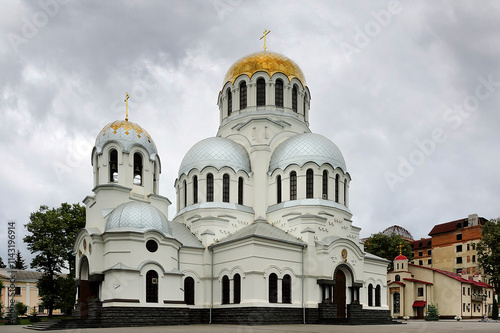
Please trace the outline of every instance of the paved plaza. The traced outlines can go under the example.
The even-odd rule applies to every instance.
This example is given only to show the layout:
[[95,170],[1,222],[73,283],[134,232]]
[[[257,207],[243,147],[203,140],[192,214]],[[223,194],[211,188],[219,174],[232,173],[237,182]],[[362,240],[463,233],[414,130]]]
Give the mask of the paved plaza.
[[[443,320],[436,322],[430,322],[414,320],[405,324],[395,325],[366,325],[362,326],[338,325],[277,325],[255,326],[227,325],[197,325],[175,326],[133,327],[122,328],[90,329],[74,329],[69,326],[67,330],[49,332],[84,333],[104,332],[107,333],[154,333],[158,332],[179,333],[193,333],[197,332],[204,333],[220,333],[224,332],[247,333],[298,332],[313,332],[317,333],[330,332],[340,333],[345,332],[368,333],[389,333],[393,332],[397,333],[438,332],[500,332],[500,322],[480,322],[476,320],[466,320],[458,322],[449,320]],[[25,326],[0,326],[0,333],[27,333],[35,331],[25,329]]]

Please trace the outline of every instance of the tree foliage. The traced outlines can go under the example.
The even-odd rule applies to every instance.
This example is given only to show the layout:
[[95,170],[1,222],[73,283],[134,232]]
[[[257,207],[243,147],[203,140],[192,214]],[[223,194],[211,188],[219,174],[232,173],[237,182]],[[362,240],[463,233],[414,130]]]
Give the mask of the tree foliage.
[[26,314],[27,310],[27,305],[21,302],[17,302],[15,305],[15,310],[18,316],[24,316]]
[[500,218],[493,219],[485,223],[482,229],[482,239],[476,244],[477,256],[479,265],[485,275],[489,277],[489,281],[495,288],[496,294],[500,294]]
[[[64,293],[69,291],[62,291],[61,281],[57,276],[64,268],[69,269],[70,277],[74,277],[74,258],[72,253],[75,237],[79,230],[85,226],[85,208],[76,203],[72,205],[64,203],[58,208],[52,208],[42,205],[38,211],[30,214],[30,222],[25,226],[30,234],[23,239],[31,253],[35,255],[30,266],[44,273],[38,283],[38,287],[43,304],[48,310],[50,317],[54,308],[60,308]],[[72,297],[75,293],[73,286]]]
[[432,304],[429,304],[428,307],[426,316],[423,318],[428,321],[431,320],[439,320],[439,312],[436,306]]
[[400,254],[400,250],[399,245],[402,244],[401,253],[404,255],[411,261],[413,259],[410,245],[404,238],[399,235],[395,234],[388,236],[381,233],[377,233],[370,236],[365,242],[365,246],[364,248],[366,252],[373,254],[386,259],[390,261],[390,264],[388,265],[388,269],[393,269],[393,260]]
[[22,257],[22,255],[19,249],[17,252],[16,259],[14,265],[14,267],[15,269],[24,270],[27,268],[27,264],[26,266],[25,261]]

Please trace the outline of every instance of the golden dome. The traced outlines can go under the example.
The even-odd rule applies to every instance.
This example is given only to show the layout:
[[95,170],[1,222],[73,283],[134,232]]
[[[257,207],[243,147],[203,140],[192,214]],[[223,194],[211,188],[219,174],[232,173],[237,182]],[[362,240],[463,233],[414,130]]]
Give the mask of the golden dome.
[[124,134],[129,135],[132,128],[137,133],[133,133],[139,138],[141,138],[141,134],[144,133],[143,135],[147,137],[149,141],[150,139],[151,141],[151,137],[147,131],[143,129],[138,124],[125,120],[117,120],[113,122],[108,124],[101,130],[102,136],[105,136],[107,131],[111,129],[113,130],[113,134],[117,134],[117,130],[120,128],[124,128]]
[[306,84],[305,78],[299,66],[292,60],[283,55],[276,53],[263,51],[248,55],[235,62],[230,68],[227,73],[224,80],[224,84],[229,81],[233,83],[239,75],[246,74],[251,78],[256,72],[263,71],[267,73],[272,77],[275,73],[279,72],[285,74],[289,80],[296,78],[300,81],[305,88]]

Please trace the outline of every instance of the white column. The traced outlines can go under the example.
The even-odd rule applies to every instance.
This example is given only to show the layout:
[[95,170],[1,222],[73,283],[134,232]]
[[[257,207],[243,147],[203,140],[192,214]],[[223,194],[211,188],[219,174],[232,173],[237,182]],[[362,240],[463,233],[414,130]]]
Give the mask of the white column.
[[230,286],[229,291],[229,303],[233,304],[234,302],[234,281],[235,280],[231,279],[229,281]]
[[30,285],[28,282],[26,285],[26,293],[27,293],[26,297],[26,301],[27,305],[26,303],[28,309],[27,312],[28,316],[30,313],[30,304],[31,306],[30,299]]
[[278,287],[277,285],[278,289],[277,291],[278,299],[278,303],[282,303],[282,279],[280,278],[278,278]]

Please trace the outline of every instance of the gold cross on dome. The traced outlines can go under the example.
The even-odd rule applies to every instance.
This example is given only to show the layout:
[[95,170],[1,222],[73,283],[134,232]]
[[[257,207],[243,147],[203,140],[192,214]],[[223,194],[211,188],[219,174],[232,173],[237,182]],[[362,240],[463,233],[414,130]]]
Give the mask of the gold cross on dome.
[[126,101],[126,116],[125,120],[128,121],[128,100],[130,96],[129,95],[127,91],[126,96],[126,97],[124,101],[125,103]]
[[265,52],[267,48],[266,45],[266,38],[267,34],[268,34],[272,31],[268,31],[266,28],[263,33],[265,34],[260,38],[261,41],[263,37],[264,39],[264,52]]
[[402,251],[403,245],[400,243],[397,247],[399,248],[400,254],[401,255],[402,255]]

